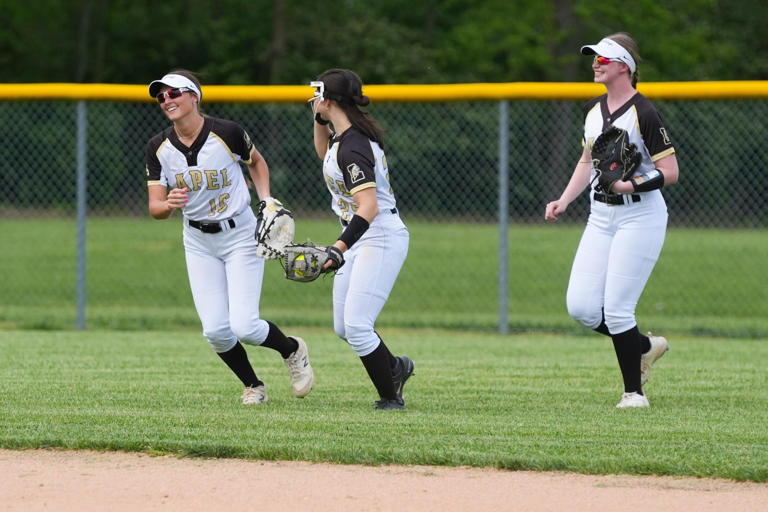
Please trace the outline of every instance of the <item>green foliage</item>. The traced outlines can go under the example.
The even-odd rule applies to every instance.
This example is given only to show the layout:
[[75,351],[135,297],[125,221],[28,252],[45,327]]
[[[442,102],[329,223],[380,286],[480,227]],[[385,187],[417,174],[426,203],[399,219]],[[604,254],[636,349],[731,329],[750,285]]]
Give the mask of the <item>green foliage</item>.
[[0,0],[0,75],[9,82],[81,82],[144,83],[177,66],[200,72],[205,84],[302,84],[329,67],[353,68],[369,83],[423,83],[591,80],[590,66],[578,55],[578,48],[616,31],[630,32],[638,41],[645,61],[641,68],[642,80],[766,79],[768,54],[762,33],[767,12],[759,1],[678,0],[662,3],[652,0],[618,3],[609,0],[529,2],[520,0],[445,0],[407,1],[343,0],[321,5],[305,1],[269,0],[192,0],[148,3],[125,0],[78,0],[72,1],[42,0],[32,3]]
[[[718,230],[670,229],[661,257],[636,311],[641,330],[748,337],[768,337],[768,321],[763,313],[768,309],[768,276],[762,269],[767,253],[764,233],[757,230]],[[147,219],[91,219],[87,228],[87,323],[90,328],[127,329],[200,329],[188,285],[179,218],[158,221]],[[492,224],[419,222],[406,219],[411,235],[409,255],[377,325],[494,330],[498,328],[498,227]],[[75,226],[73,221],[52,219],[0,221],[6,249],[0,253],[0,264],[7,276],[0,284],[0,328],[67,329],[75,326]],[[584,226],[583,225],[511,225],[509,229],[509,320],[512,331],[540,330],[582,333],[587,332],[566,314],[565,295],[571,262]],[[332,324],[331,277],[308,284],[286,281],[278,261],[266,263],[261,305],[262,316],[278,323],[328,326]],[[339,225],[331,219],[298,219],[296,240],[302,241],[309,237],[321,244],[338,237]]]
[[646,390],[652,407],[642,410],[615,410],[622,388],[613,350],[602,336],[581,337],[532,335],[505,337],[489,334],[420,330],[380,330],[392,351],[414,358],[417,369],[405,388],[406,410],[388,413],[370,410],[376,394],[354,352],[327,329],[311,329],[293,326],[286,331],[299,333],[308,340],[316,381],[312,394],[301,400],[292,397],[287,373],[276,351],[248,346],[249,357],[267,388],[270,402],[260,407],[244,407],[239,403],[240,383],[197,335],[186,332],[64,332],[0,331],[0,410],[0,447],[18,449],[45,447],[126,451],[270,460],[300,460],[354,464],[404,464],[493,467],[513,470],[562,471],[597,474],[671,475],[768,481],[767,412],[765,364],[768,360],[768,344],[758,340],[671,338],[671,351],[655,366]]

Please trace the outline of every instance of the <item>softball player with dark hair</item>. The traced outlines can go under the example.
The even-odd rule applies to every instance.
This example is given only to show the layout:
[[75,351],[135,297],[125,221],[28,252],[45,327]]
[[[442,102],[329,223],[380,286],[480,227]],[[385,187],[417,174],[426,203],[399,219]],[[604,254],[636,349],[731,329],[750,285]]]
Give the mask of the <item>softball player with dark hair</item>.
[[596,44],[581,47],[581,53],[593,56],[594,82],[604,84],[608,93],[587,102],[584,111],[583,152],[570,180],[560,198],[546,205],[545,220],[554,221],[582,191],[593,183],[596,175],[591,158],[591,150],[594,140],[611,125],[624,129],[642,154],[642,160],[633,177],[627,181],[617,181],[609,191],[590,190],[591,212],[573,263],[567,294],[567,307],[570,315],[580,323],[612,338],[624,383],[624,392],[617,408],[650,406],[641,386],[647,381],[652,364],[669,348],[664,337],[640,334],[635,317],[635,308],[662,249],[668,218],[667,209],[660,188],[677,183],[679,171],[674,149],[660,116],[651,102],[636,90],[639,57],[636,43],[626,34],[620,33],[606,37]]
[[[345,264],[335,274],[333,292],[334,330],[338,336],[347,341],[359,356],[380,398],[373,406],[379,410],[404,409],[403,386],[413,372],[414,362],[406,356],[394,357],[374,329],[375,321],[387,300],[407,255],[409,240],[408,230],[398,215],[394,193],[389,182],[389,172],[384,152],[383,132],[371,115],[358,108],[369,104],[370,99],[362,94],[362,81],[353,71],[330,68],[310,84],[315,90],[312,105],[314,116],[314,146],[318,156],[323,160],[323,177],[332,198],[331,207],[340,220],[343,229],[340,237],[333,245],[343,252]],[[334,264],[330,259],[326,267]]]
[[240,125],[231,121],[202,115],[198,107],[202,97],[200,83],[191,72],[176,69],[149,84],[149,90],[172,125],[153,137],[147,145],[146,166],[150,215],[157,219],[167,219],[175,209],[183,213],[183,237],[189,281],[198,315],[201,321],[204,335],[213,349],[244,384],[242,404],[260,404],[267,401],[265,385],[256,375],[240,342],[267,347],[280,352],[289,371],[294,396],[303,397],[310,392],[314,378],[305,341],[298,337],[288,337],[274,324],[259,317],[259,305],[265,261],[256,255],[256,218],[250,206],[251,198],[241,164],[246,165],[260,199],[268,204],[275,201],[270,194],[268,165]]

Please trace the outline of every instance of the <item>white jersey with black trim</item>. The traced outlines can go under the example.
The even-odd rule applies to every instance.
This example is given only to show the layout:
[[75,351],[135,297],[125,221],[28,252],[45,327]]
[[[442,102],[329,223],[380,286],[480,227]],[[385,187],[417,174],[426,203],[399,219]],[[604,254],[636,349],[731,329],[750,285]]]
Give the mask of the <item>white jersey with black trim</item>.
[[385,155],[380,145],[355,128],[351,127],[338,135],[332,134],[323,164],[323,171],[326,184],[332,198],[332,209],[344,223],[350,221],[358,208],[353,196],[356,192],[375,186],[379,212],[394,210],[396,206],[395,196],[390,184],[389,172]]
[[240,162],[250,163],[253,145],[245,130],[236,122],[206,116],[202,130],[190,148],[180,142],[172,125],[153,137],[148,143],[146,153],[146,169],[148,186],[160,185],[172,188],[188,188],[188,203],[182,210],[185,218],[198,221],[215,222],[236,216],[249,207],[251,198]]
[[[584,138],[582,142],[591,150],[596,138],[611,125],[624,129],[628,132],[630,142],[636,145],[642,156],[642,160],[634,175],[643,174],[654,169],[656,161],[675,152],[660,115],[650,100],[637,92],[633,97],[613,113],[609,111],[607,104],[607,95],[598,96],[587,102],[584,108]],[[594,166],[591,171],[590,180],[596,185]]]

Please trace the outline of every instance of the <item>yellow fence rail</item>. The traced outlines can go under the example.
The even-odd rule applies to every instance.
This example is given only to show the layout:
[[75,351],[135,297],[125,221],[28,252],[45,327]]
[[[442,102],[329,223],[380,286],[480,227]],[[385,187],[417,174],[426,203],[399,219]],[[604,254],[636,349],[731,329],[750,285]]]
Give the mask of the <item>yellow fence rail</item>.
[[[363,91],[375,101],[390,102],[437,102],[491,100],[584,100],[604,93],[603,85],[590,83],[515,82],[509,83],[428,84],[416,85],[366,85]],[[146,85],[107,84],[37,83],[0,84],[0,101],[72,100],[143,102],[151,102]],[[652,99],[684,100],[768,98],[768,81],[708,81],[704,82],[651,82],[638,84],[638,91]],[[305,101],[313,95],[310,86],[243,86],[209,85],[203,88],[204,102],[260,103],[293,103]]]

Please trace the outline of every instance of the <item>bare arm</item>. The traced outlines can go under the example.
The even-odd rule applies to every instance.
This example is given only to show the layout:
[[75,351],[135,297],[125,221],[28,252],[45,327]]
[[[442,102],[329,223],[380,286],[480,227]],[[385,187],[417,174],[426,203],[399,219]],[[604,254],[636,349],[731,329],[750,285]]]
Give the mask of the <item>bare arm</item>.
[[589,178],[591,167],[591,156],[586,145],[582,154],[573,172],[571,179],[559,199],[550,202],[546,205],[545,216],[545,220],[550,221],[556,221],[559,214],[565,212],[569,204],[577,197],[578,197],[589,184]]
[[664,157],[655,162],[656,167],[663,173],[665,186],[676,184],[679,178],[679,168],[675,153]]
[[331,135],[331,131],[328,125],[323,125],[314,121],[314,130],[313,134],[314,140],[314,145],[316,153],[321,160],[324,159],[328,147],[328,143]]
[[264,199],[271,196],[269,179],[270,179],[268,164],[259,151],[253,148],[251,154],[251,161],[247,166],[252,180],[256,188],[257,194],[260,200]]
[[166,187],[161,185],[152,185],[148,187],[148,205],[151,216],[156,219],[165,219],[169,217],[174,209],[180,209],[187,205],[187,188],[180,189],[176,188],[167,193]]

